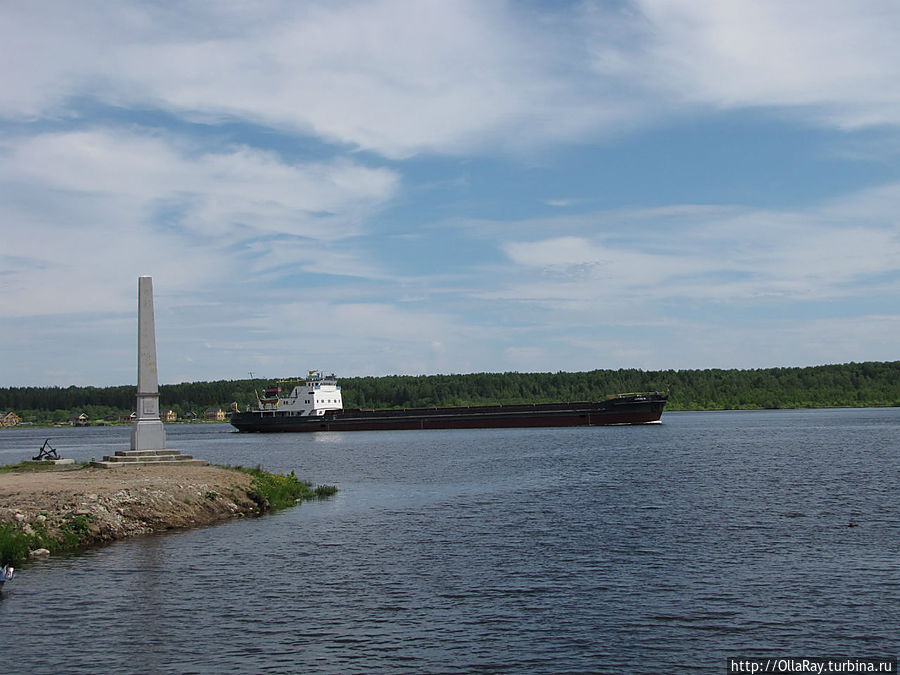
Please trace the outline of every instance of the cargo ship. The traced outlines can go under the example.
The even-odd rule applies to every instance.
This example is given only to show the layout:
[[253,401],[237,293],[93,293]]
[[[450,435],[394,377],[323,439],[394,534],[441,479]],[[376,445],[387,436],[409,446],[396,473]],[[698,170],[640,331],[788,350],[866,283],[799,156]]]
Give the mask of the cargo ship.
[[229,421],[237,430],[243,432],[295,432],[480,428],[553,427],[647,424],[659,422],[668,396],[657,392],[617,394],[600,401],[449,407],[392,409],[343,409],[341,388],[334,375],[326,376],[317,371],[310,371],[308,377],[292,387],[290,394],[283,395],[280,385],[269,386],[261,396],[257,395],[257,407],[241,411],[233,403]]

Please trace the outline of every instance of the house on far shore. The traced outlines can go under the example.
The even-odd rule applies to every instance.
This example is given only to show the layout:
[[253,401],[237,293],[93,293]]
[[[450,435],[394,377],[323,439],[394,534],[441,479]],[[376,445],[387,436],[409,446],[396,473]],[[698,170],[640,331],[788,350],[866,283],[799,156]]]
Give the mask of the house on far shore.
[[222,409],[210,408],[205,411],[204,415],[204,419],[208,420],[217,421],[225,421],[226,417],[225,413]]
[[192,421],[197,420],[198,416],[195,412],[191,411],[188,411],[182,415],[182,418],[186,420]]
[[0,419],[0,426],[5,427],[11,427],[19,425],[21,422],[21,418],[13,412],[11,411],[1,416]]
[[162,417],[162,421],[168,423],[177,421],[177,413],[173,410],[169,409],[164,413]]
[[81,414],[76,417],[69,419],[69,422],[72,426],[81,427],[91,426],[91,422],[86,413],[82,412]]

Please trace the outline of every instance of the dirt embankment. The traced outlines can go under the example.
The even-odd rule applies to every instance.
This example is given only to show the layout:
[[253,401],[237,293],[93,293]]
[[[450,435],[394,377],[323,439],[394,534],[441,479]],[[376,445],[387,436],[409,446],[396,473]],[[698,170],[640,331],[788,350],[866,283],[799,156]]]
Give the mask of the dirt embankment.
[[107,469],[86,467],[74,469],[0,474],[0,522],[14,523],[29,534],[40,531],[52,539],[60,539],[67,535],[77,534],[80,546],[89,546],[127,537],[173,529],[207,525],[233,517],[257,515],[261,512],[260,504],[252,496],[253,477],[244,473],[209,466],[145,465]]

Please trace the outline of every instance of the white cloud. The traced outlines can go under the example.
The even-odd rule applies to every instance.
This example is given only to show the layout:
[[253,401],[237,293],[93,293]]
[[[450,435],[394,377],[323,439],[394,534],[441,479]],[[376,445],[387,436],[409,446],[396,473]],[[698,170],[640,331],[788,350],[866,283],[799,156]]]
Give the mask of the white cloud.
[[546,205],[558,208],[565,208],[575,206],[582,202],[584,200],[576,199],[571,199],[562,198],[558,199],[553,199],[543,200]]
[[319,241],[312,245],[309,240],[292,238],[287,240],[273,240],[261,239],[247,243],[243,250],[256,261],[252,265],[254,275],[257,279],[277,282],[280,277],[286,274],[297,274],[303,272],[318,276],[338,276],[355,277],[372,280],[390,278],[382,267],[371,260],[371,256],[357,247],[350,247],[344,242]]
[[[900,191],[900,185],[891,185],[796,213],[746,209],[669,209],[595,215],[597,226],[593,235],[555,237],[526,241],[507,242],[503,247],[511,262],[521,268],[505,286],[487,291],[484,297],[535,302],[551,306],[592,307],[609,311],[610,304],[629,306],[645,297],[689,299],[694,302],[724,302],[751,303],[763,300],[823,300],[900,292],[900,224],[889,196]],[[541,230],[558,231],[543,220]],[[670,219],[677,221],[677,227],[670,227]]]
[[[247,335],[251,329],[255,338],[237,342],[229,356],[257,370],[262,367],[270,373],[300,373],[309,368],[317,367],[338,372],[358,374],[414,374],[439,372],[451,368],[457,371],[473,358],[484,359],[479,350],[470,348],[479,338],[494,337],[489,330],[478,330],[459,322],[455,316],[442,310],[402,306],[388,302],[352,302],[319,298],[314,295],[305,295],[298,301],[296,292],[292,297],[282,296],[256,306],[253,317],[236,317],[245,331],[228,332]],[[206,360],[203,354],[190,354],[194,360]],[[186,348],[179,358],[184,362],[189,354]],[[247,350],[246,345],[252,343],[253,349]]]
[[13,73],[0,106],[0,113],[14,119],[64,114],[77,108],[79,97],[94,98],[108,105],[166,109],[185,116],[212,120],[233,117],[400,157],[424,151],[455,152],[488,141],[519,145],[526,125],[535,141],[578,135],[605,117],[623,119],[617,103],[584,100],[575,82],[553,75],[563,42],[502,4],[469,1],[312,3],[266,2],[255,4],[252,14],[239,4],[126,5],[49,3],[7,8],[0,32],[7,56],[28,65],[29,77]]
[[[360,217],[394,193],[398,179],[390,170],[366,168],[346,160],[292,165],[285,163],[276,154],[242,146],[215,152],[193,153],[161,138],[111,130],[98,130],[43,134],[9,143],[0,170],[0,179],[13,183],[25,182],[55,190],[131,201],[136,211],[144,211],[143,221],[152,221],[154,208],[172,208],[183,212],[178,226],[206,236],[216,236],[236,226],[334,240],[358,233]],[[339,217],[319,217],[320,213],[339,214]]]
[[505,361],[510,364],[512,369],[527,371],[533,368],[533,364],[542,362],[546,360],[547,355],[544,349],[537,347],[521,346],[523,347],[513,346],[504,350]]
[[567,276],[590,276],[595,279],[607,279],[614,283],[622,279],[639,280],[644,284],[652,284],[664,277],[686,272],[692,268],[689,260],[676,261],[673,257],[646,253],[636,250],[608,245],[581,237],[556,237],[535,242],[513,242],[505,246],[506,252],[515,263],[561,271]]
[[900,11],[889,0],[780,2],[776,0],[681,0],[527,8],[516,3],[443,0],[297,3],[271,0],[248,7],[240,3],[131,4],[43,2],[7,4],[0,12],[0,51],[4,64],[4,95],[0,100],[0,116],[20,120],[80,114],[86,100],[123,108],[162,109],[187,118],[211,121],[237,119],[399,158],[421,153],[519,152],[559,141],[577,141],[621,133],[689,106],[799,108],[827,123],[847,128],[900,122],[900,94],[894,84]]
[[[690,327],[709,332],[709,351],[731,339],[739,343],[717,365],[739,365],[741,336],[757,346],[746,365],[761,365],[779,341],[762,330],[809,338],[799,321],[735,328],[679,318],[714,311],[845,301],[844,316],[864,313],[849,304],[884,301],[884,317],[864,317],[864,326],[893,326],[891,303],[900,293],[897,205],[900,184],[889,184],[796,210],[684,204],[586,213],[585,180],[565,175],[595,164],[555,166],[577,143],[602,154],[596,139],[637,132],[642,125],[690,113],[753,108],[795,112],[801,120],[846,129],[900,123],[900,95],[894,86],[900,13],[892,2],[670,0],[565,4],[427,0],[122,3],[39,0],[0,6],[0,122],[1,312],[21,354],[39,326],[60,345],[90,345],[93,324],[104,354],[132,348],[132,335],[113,340],[132,320],[136,275],[154,275],[160,314],[171,321],[159,334],[186,379],[243,375],[244,367],[223,374],[220,363],[252,361],[282,373],[317,366],[359,373],[598,367],[596,353],[649,367],[710,365]],[[519,152],[547,172],[549,194],[517,195],[503,165]],[[446,163],[398,161],[422,154],[482,156],[484,185],[455,184]],[[567,217],[489,220],[512,194],[514,214],[542,201]],[[814,326],[844,336],[845,358],[824,344],[813,353],[836,361],[855,357],[852,319]],[[318,318],[310,363],[295,363],[298,331],[308,336],[310,311]],[[472,195],[468,223],[455,228],[459,204],[440,203],[448,195]],[[401,174],[422,180],[420,193],[402,193]],[[72,372],[64,354],[46,366],[48,374]],[[395,204],[397,220],[387,225],[372,216]],[[395,160],[377,169],[363,149]],[[101,353],[90,368],[84,356],[82,373],[104,372]],[[485,263],[466,262],[474,238]],[[871,337],[872,354],[885,353],[883,337]],[[422,260],[397,262],[406,250]],[[397,269],[425,270],[413,279]],[[447,217],[426,232],[430,218]]]
[[639,50],[623,69],[652,89],[662,90],[670,100],[720,107],[737,108],[762,106],[804,109],[805,114],[815,114],[822,123],[848,128],[900,123],[900,93],[897,89],[894,64],[900,61],[900,45],[895,38],[900,26],[900,12],[892,0],[870,0],[848,3],[838,0],[808,0],[788,3],[777,0],[737,0],[723,3],[716,0],[639,0],[636,4],[646,20]]
[[[172,282],[197,293],[281,264],[289,265],[292,245],[279,240],[278,235],[301,236],[346,271],[355,266],[352,252],[331,250],[331,243],[361,233],[366,218],[394,195],[399,180],[392,171],[362,167],[347,160],[289,165],[273,154],[244,147],[197,154],[163,138],[118,131],[98,130],[46,134],[6,141],[0,166],[0,195],[4,195],[4,231],[9,233],[3,252],[8,293],[0,299],[0,307],[7,315],[34,314],[56,311],[81,311],[94,307],[121,308],[133,284],[120,282],[141,273],[164,275]],[[311,263],[312,256],[299,252],[299,260]],[[317,270],[324,273],[336,272],[328,267]],[[39,279],[29,273],[39,268]]]
[[675,321],[671,326],[666,341],[643,341],[653,352],[647,363],[666,364],[663,368],[753,368],[844,363],[852,361],[896,361],[896,336],[900,327],[900,316],[877,314],[861,314],[853,317],[821,318],[800,320],[796,318],[764,318],[752,321],[717,321],[712,317],[708,320]]

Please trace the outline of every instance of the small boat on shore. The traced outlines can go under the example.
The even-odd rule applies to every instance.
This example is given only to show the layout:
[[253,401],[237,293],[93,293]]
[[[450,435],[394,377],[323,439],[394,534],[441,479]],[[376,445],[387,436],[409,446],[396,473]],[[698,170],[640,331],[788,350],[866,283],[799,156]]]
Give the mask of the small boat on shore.
[[324,376],[318,371],[310,371],[308,377],[293,387],[290,394],[283,396],[280,386],[268,387],[262,397],[258,395],[256,408],[239,411],[237,404],[232,404],[230,423],[240,432],[291,432],[481,428],[554,427],[649,424],[659,422],[668,396],[657,392],[617,394],[600,401],[395,409],[343,409],[341,389],[334,375]]
[[8,565],[4,565],[0,570],[0,591],[6,582],[12,580],[14,576],[14,568]]

